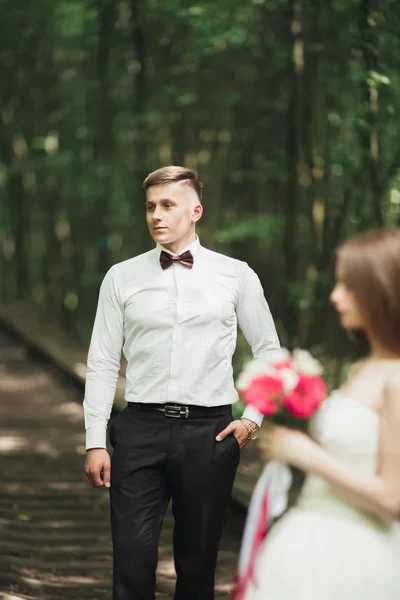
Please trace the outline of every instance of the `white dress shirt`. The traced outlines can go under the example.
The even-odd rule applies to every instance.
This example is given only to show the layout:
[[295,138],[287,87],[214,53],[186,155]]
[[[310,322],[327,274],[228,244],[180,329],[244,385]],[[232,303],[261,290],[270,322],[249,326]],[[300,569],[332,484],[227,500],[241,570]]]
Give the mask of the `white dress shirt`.
[[[252,349],[253,356],[259,358],[280,348],[273,320],[258,277],[246,263],[209,250],[201,246],[198,239],[189,247],[194,257],[193,269],[189,269],[177,262],[163,271],[159,261],[161,250],[168,251],[160,245],[148,252],[112,266],[102,282],[88,358],[84,407],[87,448],[106,448],[106,430],[116,390],[122,350],[127,361],[126,384],[126,402],[161,403],[179,403],[206,407],[231,404],[238,400],[233,379],[232,360],[237,338],[237,324],[241,328]],[[261,425],[262,417],[254,408],[247,406],[244,415]]]

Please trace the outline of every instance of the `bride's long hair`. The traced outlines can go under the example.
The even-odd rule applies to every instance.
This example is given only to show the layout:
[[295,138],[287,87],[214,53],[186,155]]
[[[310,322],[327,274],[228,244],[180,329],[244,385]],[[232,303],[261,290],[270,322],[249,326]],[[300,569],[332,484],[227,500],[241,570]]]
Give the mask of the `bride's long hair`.
[[[400,355],[400,229],[374,229],[354,236],[345,241],[337,250],[337,259],[343,268],[344,283],[353,293],[362,311],[370,332],[384,347],[393,352]],[[360,333],[355,331],[356,338]]]

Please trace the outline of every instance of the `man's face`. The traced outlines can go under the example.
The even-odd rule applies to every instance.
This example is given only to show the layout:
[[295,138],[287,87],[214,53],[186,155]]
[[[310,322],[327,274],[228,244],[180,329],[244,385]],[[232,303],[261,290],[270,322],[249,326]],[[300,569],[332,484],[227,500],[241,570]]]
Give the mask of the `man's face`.
[[148,189],[146,196],[146,220],[149,228],[150,234],[155,242],[167,247],[171,244],[184,244],[187,239],[189,244],[195,231],[195,225],[202,215],[202,207],[195,191],[191,186],[181,182],[177,182],[169,184],[153,186]]

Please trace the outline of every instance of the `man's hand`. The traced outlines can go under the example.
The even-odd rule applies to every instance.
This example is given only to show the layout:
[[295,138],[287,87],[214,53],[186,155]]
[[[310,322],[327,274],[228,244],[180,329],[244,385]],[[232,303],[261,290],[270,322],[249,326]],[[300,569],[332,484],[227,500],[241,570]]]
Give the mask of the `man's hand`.
[[101,487],[110,488],[110,479],[111,463],[109,454],[107,450],[103,448],[95,448],[87,450],[84,472],[91,485],[96,488]]
[[249,440],[249,433],[245,425],[239,420],[235,420],[228,425],[224,430],[217,435],[216,439],[219,443],[229,435],[233,433],[237,440],[241,449],[245,447]]

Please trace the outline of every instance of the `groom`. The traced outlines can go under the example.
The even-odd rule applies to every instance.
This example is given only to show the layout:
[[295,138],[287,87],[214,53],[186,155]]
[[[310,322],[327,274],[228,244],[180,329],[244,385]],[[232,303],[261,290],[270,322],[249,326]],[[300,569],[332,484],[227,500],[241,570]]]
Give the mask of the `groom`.
[[[154,600],[159,537],[164,515],[171,498],[174,520],[174,555],[177,578],[175,600],[213,600],[217,552],[241,450],[255,436],[262,417],[253,408],[247,407],[241,420],[232,420],[232,404],[238,399],[233,383],[231,362],[236,343],[237,325],[242,329],[255,357],[268,356],[280,347],[273,321],[258,278],[246,263],[212,252],[201,246],[194,228],[202,215],[202,184],[190,169],[171,166],[154,171],[145,180],[147,222],[151,236],[157,245],[153,250],[113,266],[106,275],[102,283],[89,353],[84,404],[87,445],[85,472],[93,487],[110,487],[114,566],[113,600]],[[126,388],[127,406],[111,424],[110,441],[114,449],[111,463],[106,447],[106,429],[112,406],[119,372],[121,350],[127,359]]]

